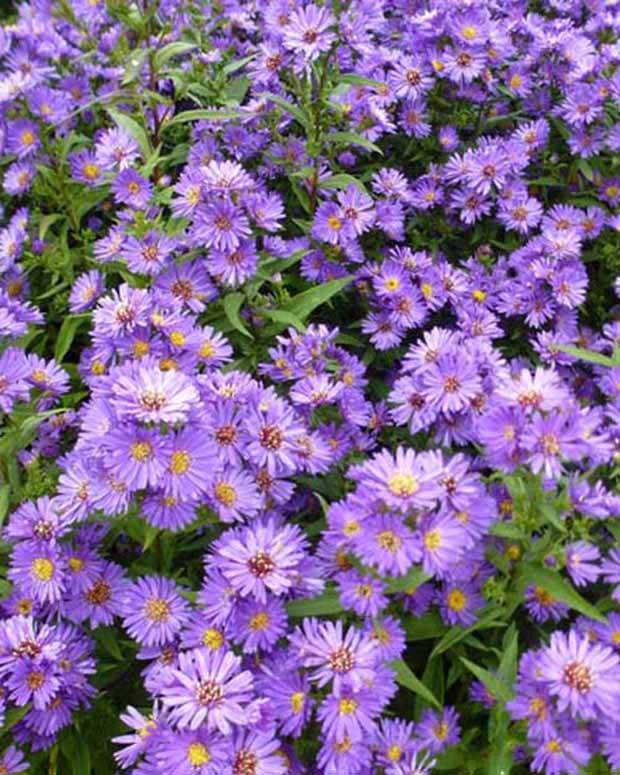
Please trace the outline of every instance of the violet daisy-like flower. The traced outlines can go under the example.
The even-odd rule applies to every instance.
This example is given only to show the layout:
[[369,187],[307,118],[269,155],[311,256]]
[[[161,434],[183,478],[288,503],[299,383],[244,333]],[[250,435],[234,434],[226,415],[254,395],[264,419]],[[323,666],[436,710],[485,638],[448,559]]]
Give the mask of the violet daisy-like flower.
[[53,603],[59,601],[65,588],[66,578],[66,572],[64,560],[58,549],[48,544],[31,545],[30,542],[24,542],[16,545],[13,551],[7,576],[12,581],[25,593],[41,603]]
[[317,719],[322,722],[323,733],[327,740],[359,742],[363,740],[365,736],[372,736],[376,730],[376,725],[373,718],[379,711],[381,707],[377,700],[369,690],[362,690],[356,693],[346,689],[338,695],[330,694],[324,699],[317,711]]
[[232,628],[232,635],[236,642],[240,643],[243,647],[244,652],[251,654],[261,651],[268,651],[273,648],[278,639],[286,633],[288,622],[285,606],[279,598],[270,597],[263,604],[251,599],[247,599],[240,602],[236,611]]
[[253,679],[250,671],[241,671],[241,658],[228,651],[206,652],[202,648],[180,653],[178,668],[168,671],[165,681],[161,683],[160,692],[163,704],[170,709],[170,717],[179,727],[196,730],[204,724],[208,730],[218,729],[222,734],[229,735],[235,726],[249,724],[249,718],[246,708],[252,697]]
[[320,621],[314,618],[304,619],[302,626],[297,628],[290,638],[290,642],[304,666],[311,670],[310,677],[321,688],[333,680],[333,692],[337,697],[342,689],[349,687],[358,692],[367,682],[374,680],[378,657],[375,643],[369,637],[353,626],[344,631],[342,622]]
[[459,717],[455,709],[451,707],[445,707],[440,715],[433,710],[425,710],[416,728],[416,737],[420,739],[421,746],[433,754],[441,753],[448,746],[458,744],[460,737]]
[[186,498],[196,498],[202,493],[207,491],[211,477],[210,472],[217,461],[215,446],[211,441],[195,431],[190,426],[176,433],[172,438],[166,473],[162,478],[160,485],[165,492],[173,496],[182,496]]
[[596,582],[600,573],[600,569],[598,563],[601,557],[600,553],[597,547],[584,541],[578,541],[567,546],[565,550],[566,554],[566,568],[576,586],[584,586],[590,583]]
[[24,772],[30,768],[29,762],[25,761],[23,753],[13,745],[10,745],[2,754],[0,757],[0,773],[5,773],[5,775],[17,775],[17,773]]
[[329,49],[335,38],[334,34],[330,30],[335,21],[328,9],[314,4],[310,4],[305,7],[301,6],[290,15],[290,21],[283,31],[283,43],[286,48],[297,53],[302,53],[306,60],[313,61],[323,52]]
[[435,504],[440,492],[437,482],[442,469],[425,465],[422,457],[416,454],[414,450],[398,447],[393,455],[387,450],[382,450],[361,466],[350,470],[349,475],[375,499],[380,499],[390,506],[405,511],[411,508],[429,507]]
[[126,204],[135,209],[144,209],[147,205],[150,199],[152,192],[152,185],[148,180],[131,168],[128,168],[121,171],[115,178],[111,188],[115,199],[119,203]]
[[89,309],[94,306],[98,298],[104,292],[104,279],[100,272],[95,269],[81,275],[75,282],[72,287],[69,302],[71,312],[76,313],[82,312]]
[[96,159],[101,168],[107,171],[118,170],[123,170],[130,166],[139,156],[139,148],[137,143],[124,129],[118,128],[112,128],[105,131],[101,136],[96,147]]
[[6,688],[9,694],[9,699],[18,706],[23,706],[30,702],[36,710],[44,710],[60,689],[61,685],[55,664],[39,660],[35,662],[28,660],[22,660],[14,669],[6,681]]
[[228,466],[215,474],[211,479],[208,490],[213,507],[222,522],[244,521],[245,518],[254,516],[261,507],[261,499],[259,491],[254,479],[244,471],[232,466]]
[[199,399],[198,391],[188,377],[176,371],[163,371],[156,367],[138,367],[133,374],[120,374],[111,385],[112,396],[110,402],[121,418],[130,418],[148,422],[162,422],[173,423],[186,420],[192,408],[197,406]]
[[154,772],[168,772],[177,775],[218,775],[225,771],[229,757],[228,745],[225,739],[218,735],[203,729],[193,730],[166,730],[158,738],[155,756],[156,764]]
[[164,577],[148,576],[138,580],[126,589],[123,604],[123,623],[130,636],[145,646],[160,646],[170,642],[188,620],[188,604],[181,596],[174,582]]
[[477,368],[475,364],[456,355],[447,354],[442,356],[434,363],[430,364],[423,374],[423,396],[431,403],[435,405],[443,412],[456,412],[467,407],[469,403],[481,391],[481,383]]
[[130,490],[144,489],[147,485],[157,487],[167,469],[171,445],[170,439],[162,435],[155,429],[142,429],[129,426],[122,426],[110,433],[105,440],[107,449],[105,462],[111,473]]
[[537,585],[533,585],[527,588],[525,595],[525,600],[526,608],[535,621],[543,623],[550,619],[557,622],[567,615],[569,610],[567,605],[554,598],[543,586]]
[[620,657],[608,647],[590,643],[589,639],[578,635],[574,629],[567,634],[557,631],[553,633],[548,647],[542,651],[538,667],[540,679],[548,685],[549,692],[556,697],[560,711],[568,710],[574,718],[593,719],[600,714],[612,715],[617,711],[620,700]]
[[421,537],[422,565],[426,573],[443,578],[465,550],[465,534],[462,527],[452,515],[445,513],[428,518],[420,528]]
[[250,526],[225,533],[215,547],[216,555],[211,562],[242,596],[252,596],[260,602],[266,602],[268,592],[277,595],[286,594],[296,580],[300,564],[304,558],[307,542],[300,528],[295,525],[278,526],[273,519],[262,522],[256,521]]
[[129,235],[125,240],[120,250],[120,256],[126,263],[129,269],[133,272],[151,275],[157,275],[171,264],[171,256],[176,246],[176,241],[159,232],[153,230],[138,238]]
[[244,419],[244,440],[246,453],[255,465],[267,468],[271,475],[289,474],[297,469],[294,455],[297,450],[296,442],[304,429],[291,408],[281,400],[272,402],[264,411],[260,404],[249,407]]
[[233,251],[239,247],[242,239],[249,237],[251,233],[247,217],[238,206],[225,199],[213,201],[209,204],[198,208],[195,215],[195,220],[192,235],[197,246],[213,247],[220,250]]

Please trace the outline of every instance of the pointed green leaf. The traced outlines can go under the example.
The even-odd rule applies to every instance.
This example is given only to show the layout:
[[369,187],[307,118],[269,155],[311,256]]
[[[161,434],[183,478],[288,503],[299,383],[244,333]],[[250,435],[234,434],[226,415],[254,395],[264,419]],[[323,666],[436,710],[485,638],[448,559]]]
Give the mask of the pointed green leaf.
[[515,695],[510,687],[494,674],[465,658],[461,656],[461,661],[484,685],[491,695],[504,702],[508,702]]
[[227,318],[233,327],[245,336],[252,339],[253,337],[244,324],[239,314],[239,311],[244,301],[244,297],[242,293],[238,292],[234,292],[226,295],[223,300],[223,307]]
[[403,660],[395,660],[389,664],[395,672],[397,683],[404,687],[409,689],[439,710],[441,710],[441,705],[433,694],[417,677]]

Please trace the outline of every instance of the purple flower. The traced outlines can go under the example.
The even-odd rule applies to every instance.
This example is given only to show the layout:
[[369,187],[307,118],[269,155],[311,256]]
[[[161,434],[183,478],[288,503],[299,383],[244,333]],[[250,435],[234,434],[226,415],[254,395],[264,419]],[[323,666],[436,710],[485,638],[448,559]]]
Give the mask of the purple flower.
[[589,583],[595,583],[599,577],[600,569],[596,563],[600,560],[600,551],[594,546],[584,541],[579,541],[569,545],[565,548],[566,556],[566,568],[574,583],[578,586],[584,586]]
[[165,681],[161,683],[159,691],[164,705],[170,709],[170,719],[182,728],[197,730],[204,724],[208,730],[218,729],[224,735],[230,734],[234,726],[249,724],[250,719],[246,708],[252,697],[253,679],[250,671],[240,671],[241,659],[229,651],[206,652],[202,648],[180,653],[178,667],[167,672]]
[[95,269],[81,275],[74,283],[72,287],[69,302],[71,312],[76,313],[82,312],[89,309],[93,306],[104,291],[104,279],[100,272]]
[[152,194],[152,185],[148,180],[131,168],[127,168],[120,171],[116,177],[111,187],[115,200],[119,203],[125,204],[135,209],[143,209],[147,206]]
[[188,377],[176,371],[163,371],[157,367],[148,368],[139,366],[133,373],[120,374],[111,385],[111,403],[120,418],[140,420],[146,422],[163,422],[172,423],[186,420],[192,408],[197,406],[199,398],[197,390]]
[[296,53],[302,53],[306,60],[310,62],[317,58],[321,53],[329,50],[335,38],[334,34],[330,30],[335,20],[327,8],[309,4],[304,7],[300,7],[291,14],[289,23],[283,30],[283,43],[286,48]]
[[8,775],[15,775],[18,773],[23,772],[29,769],[29,764],[24,759],[23,753],[13,745],[10,745],[3,753],[0,757],[0,772],[4,772]]
[[10,566],[7,575],[9,579],[19,586],[23,593],[42,603],[53,603],[59,601],[65,588],[66,578],[66,570],[64,560],[56,547],[47,544],[31,545],[29,541],[16,545],[12,553]]
[[137,142],[124,130],[120,128],[112,128],[107,130],[100,136],[96,148],[96,160],[100,167],[106,171],[123,170],[130,166],[139,157],[139,150]]
[[376,727],[373,717],[380,711],[381,707],[377,702],[377,698],[368,690],[363,690],[356,692],[345,690],[338,695],[330,694],[323,700],[317,711],[317,718],[322,724],[323,733],[327,741],[335,740],[340,743],[346,740],[354,743],[360,742],[366,737],[374,735]]
[[421,746],[432,754],[436,754],[443,751],[449,746],[457,744],[460,739],[459,716],[453,707],[445,707],[440,715],[433,710],[425,710],[416,728],[416,737],[420,740]]
[[180,595],[175,583],[163,577],[148,576],[138,580],[126,589],[123,604],[123,623],[130,636],[145,646],[162,646],[172,641],[188,619],[188,604]]
[[341,690],[349,688],[359,692],[366,683],[374,679],[377,662],[376,645],[366,636],[354,627],[349,627],[345,633],[342,622],[320,621],[314,618],[304,619],[301,629],[297,628],[290,638],[290,642],[304,666],[311,669],[310,678],[322,687],[332,681],[334,695],[339,696]]
[[306,540],[298,526],[292,525],[278,527],[274,520],[267,520],[263,522],[255,521],[251,526],[228,531],[222,537],[215,546],[216,555],[211,560],[211,564],[219,569],[230,585],[244,597],[251,596],[260,602],[266,602],[268,592],[277,595],[286,594],[295,582],[300,569],[300,564],[305,555]]
[[540,654],[539,669],[540,680],[547,684],[550,693],[557,698],[559,711],[569,710],[573,718],[592,719],[596,718],[601,714],[612,715],[617,712],[620,701],[620,657],[607,647],[590,643],[587,637],[581,637],[573,629],[567,634],[557,631],[552,634],[549,646]]
[[221,199],[200,207],[196,211],[192,235],[197,245],[215,248],[219,250],[232,252],[239,248],[242,240],[249,237],[251,233],[248,220],[239,207],[226,199]]

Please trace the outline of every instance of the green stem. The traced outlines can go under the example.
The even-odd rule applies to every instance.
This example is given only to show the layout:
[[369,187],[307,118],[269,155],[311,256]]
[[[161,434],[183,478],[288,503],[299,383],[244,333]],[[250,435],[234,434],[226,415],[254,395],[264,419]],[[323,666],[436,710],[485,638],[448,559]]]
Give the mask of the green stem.
[[58,769],[58,761],[59,751],[58,744],[55,744],[50,750],[48,771],[48,775],[57,775]]

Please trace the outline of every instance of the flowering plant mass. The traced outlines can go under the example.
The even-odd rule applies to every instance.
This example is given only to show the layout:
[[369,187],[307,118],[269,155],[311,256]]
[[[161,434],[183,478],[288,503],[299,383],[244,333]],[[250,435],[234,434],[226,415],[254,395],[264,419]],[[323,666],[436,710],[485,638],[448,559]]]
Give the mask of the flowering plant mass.
[[612,775],[620,764],[620,0],[2,0],[0,34],[0,775],[488,775]]

